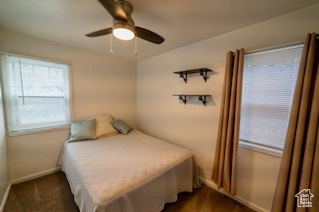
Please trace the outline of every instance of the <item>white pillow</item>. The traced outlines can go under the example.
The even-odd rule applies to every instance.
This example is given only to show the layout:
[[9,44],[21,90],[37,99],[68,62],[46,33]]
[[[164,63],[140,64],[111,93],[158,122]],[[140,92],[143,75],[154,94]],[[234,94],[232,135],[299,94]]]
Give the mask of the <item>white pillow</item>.
[[90,118],[96,120],[96,137],[99,138],[107,136],[109,136],[117,134],[119,132],[112,126],[111,122],[113,119],[111,115],[107,114],[101,114]]

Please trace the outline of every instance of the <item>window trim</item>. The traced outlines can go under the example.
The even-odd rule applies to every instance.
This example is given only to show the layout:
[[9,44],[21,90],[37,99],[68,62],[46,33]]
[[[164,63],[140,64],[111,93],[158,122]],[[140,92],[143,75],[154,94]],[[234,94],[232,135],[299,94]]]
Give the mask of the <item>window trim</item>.
[[7,136],[8,135],[10,137],[22,136],[25,135],[38,134],[50,132],[59,131],[68,130],[70,129],[69,125],[61,125],[59,126],[47,127],[34,129],[26,130],[25,131],[21,130],[22,131],[8,132]]
[[[9,125],[8,118],[9,116],[7,106],[7,102],[4,85],[3,84],[3,76],[2,71],[3,65],[0,60],[0,82],[1,90],[3,98],[3,102],[5,125],[6,134],[10,137],[26,135],[31,134],[45,133],[46,132],[59,131],[69,129],[69,124],[58,125],[56,126],[51,126],[40,128],[31,129],[27,130],[15,131],[14,132],[9,130]],[[41,57],[32,56],[20,54],[1,51],[0,53],[1,57],[3,55],[21,57],[29,59],[39,60],[67,65],[68,67],[68,78],[69,94],[69,98],[70,122],[74,121],[73,120],[73,107],[72,86],[72,68],[71,63],[63,61],[55,60],[47,58]]]
[[260,153],[269,155],[275,157],[282,158],[283,150],[281,150],[273,148],[260,145],[251,143],[246,141],[240,140],[239,138],[239,148],[243,148],[248,149],[255,152],[259,152]]
[[266,48],[261,48],[253,50],[245,51],[245,55],[248,55],[262,52],[269,51],[276,49],[283,48],[288,48],[292,46],[298,46],[298,45],[302,46],[304,45],[304,41],[297,41],[295,42],[288,43],[284,44],[281,44],[272,46],[264,47]]

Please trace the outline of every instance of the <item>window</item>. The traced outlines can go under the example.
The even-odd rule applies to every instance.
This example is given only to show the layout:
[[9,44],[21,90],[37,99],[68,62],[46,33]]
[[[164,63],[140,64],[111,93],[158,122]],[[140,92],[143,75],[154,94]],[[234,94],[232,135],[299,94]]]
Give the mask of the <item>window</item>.
[[254,145],[258,147],[265,147],[273,149],[283,150],[289,118],[299,66],[303,45],[289,47],[254,53],[245,55],[244,62],[244,67],[241,116],[240,131],[240,141],[246,142]]
[[6,112],[9,132],[10,134],[25,131],[35,130],[56,127],[68,124],[70,123],[70,99],[69,76],[69,67],[67,64],[63,64],[11,55],[2,55],[1,59],[2,67],[2,75],[5,97]]

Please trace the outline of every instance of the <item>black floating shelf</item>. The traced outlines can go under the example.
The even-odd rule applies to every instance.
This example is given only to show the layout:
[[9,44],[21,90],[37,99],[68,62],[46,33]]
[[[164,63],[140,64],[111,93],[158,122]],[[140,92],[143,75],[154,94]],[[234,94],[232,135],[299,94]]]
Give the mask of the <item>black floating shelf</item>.
[[205,107],[207,101],[207,97],[211,97],[211,95],[207,95],[195,94],[197,95],[189,94],[173,94],[173,96],[179,96],[179,100],[183,101],[184,104],[188,103],[187,102],[187,97],[198,97],[198,100],[202,102]]
[[205,81],[206,83],[208,76],[207,72],[211,72],[213,71],[207,68],[198,68],[200,69],[195,69],[180,71],[174,72],[175,74],[179,74],[180,77],[183,78],[185,83],[187,83],[187,78],[189,74],[193,74],[198,73],[203,76],[203,78]]

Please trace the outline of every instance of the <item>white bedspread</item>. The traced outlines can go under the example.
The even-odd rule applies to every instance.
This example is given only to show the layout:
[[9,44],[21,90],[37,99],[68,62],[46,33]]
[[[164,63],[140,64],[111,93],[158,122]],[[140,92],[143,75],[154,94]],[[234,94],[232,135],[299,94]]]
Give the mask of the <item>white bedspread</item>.
[[134,130],[127,135],[117,135],[96,140],[69,143],[65,143],[60,159],[62,170],[65,172],[76,203],[82,212],[91,211],[158,211],[162,210],[166,202],[176,201],[178,192],[187,191],[192,191],[193,181],[193,162],[192,153],[188,150],[149,136],[138,131]]

